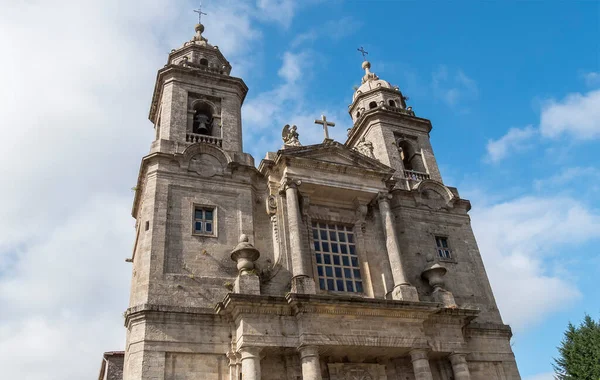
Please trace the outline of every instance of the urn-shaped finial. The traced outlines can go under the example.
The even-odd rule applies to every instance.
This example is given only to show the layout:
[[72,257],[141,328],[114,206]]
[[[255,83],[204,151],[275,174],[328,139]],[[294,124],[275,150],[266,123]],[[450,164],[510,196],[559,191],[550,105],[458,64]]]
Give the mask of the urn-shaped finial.
[[259,251],[250,243],[247,235],[243,234],[239,237],[239,242],[236,247],[232,250],[231,255],[231,259],[237,262],[237,268],[239,271],[240,275],[245,275],[254,268],[254,263],[260,256]]
[[422,273],[422,277],[428,281],[430,285],[435,289],[439,288],[443,288],[444,284],[443,277],[447,272],[447,269],[441,265],[436,263],[427,267]]

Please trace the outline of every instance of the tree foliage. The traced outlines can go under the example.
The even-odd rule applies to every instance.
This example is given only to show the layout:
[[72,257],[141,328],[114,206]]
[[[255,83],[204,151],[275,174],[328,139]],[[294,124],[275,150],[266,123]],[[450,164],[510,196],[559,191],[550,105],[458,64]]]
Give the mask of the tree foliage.
[[558,348],[560,357],[554,359],[555,363],[553,365],[557,379],[562,380],[600,380],[600,319],[597,323],[587,314],[582,323],[577,327],[570,323],[564,334],[563,340]]

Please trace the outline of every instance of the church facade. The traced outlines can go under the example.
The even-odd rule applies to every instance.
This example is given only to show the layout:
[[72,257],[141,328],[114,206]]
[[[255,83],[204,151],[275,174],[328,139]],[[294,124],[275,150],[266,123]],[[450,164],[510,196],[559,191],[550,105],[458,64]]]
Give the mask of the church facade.
[[[470,203],[443,182],[430,142],[431,123],[408,108],[400,90],[370,71],[370,62],[363,62],[364,76],[348,107],[353,124],[344,143],[325,138],[322,144],[302,146],[295,126],[284,127],[282,150],[267,153],[258,166],[242,146],[241,108],[248,89],[242,79],[230,76],[231,66],[222,53],[203,36],[204,27],[198,23],[194,38],[169,54],[168,63],[158,72],[150,113],[156,132],[149,154],[142,159],[132,213],[136,221],[130,304],[125,314],[126,342],[124,356],[105,355],[101,378],[122,378],[109,370],[110,358],[117,356],[123,379],[298,380],[520,380],[510,343],[511,329],[502,322],[469,221]],[[324,117],[320,122],[326,130],[329,124]]]

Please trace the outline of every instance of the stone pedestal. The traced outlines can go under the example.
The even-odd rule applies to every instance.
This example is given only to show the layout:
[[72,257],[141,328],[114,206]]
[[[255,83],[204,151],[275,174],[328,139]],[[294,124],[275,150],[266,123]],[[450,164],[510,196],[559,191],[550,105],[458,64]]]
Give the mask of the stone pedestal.
[[424,349],[415,349],[410,352],[411,359],[416,380],[433,380],[428,357],[427,351]]
[[242,378],[245,380],[261,380],[260,353],[260,349],[255,347],[244,347],[239,350],[241,357],[241,368]]
[[304,346],[299,349],[301,359],[302,377],[303,380],[322,380],[318,349],[316,346]]
[[306,276],[298,276],[291,279],[291,292],[301,294],[316,294],[316,286],[315,282],[312,277]]
[[466,359],[466,355],[464,354],[454,353],[448,356],[451,362],[455,380],[471,380],[470,373]]
[[378,198],[380,212],[383,224],[386,241],[386,247],[394,281],[394,288],[392,292],[392,299],[419,302],[418,295],[416,288],[409,284],[406,277],[402,263],[399,245],[389,201],[390,194],[385,193],[381,193]]
[[444,307],[451,308],[455,308],[457,307],[456,302],[452,293],[446,290],[440,288],[436,288],[432,293],[434,298],[436,302],[442,303]]
[[241,274],[236,277],[233,291],[236,293],[260,295],[260,281],[259,277],[255,274]]

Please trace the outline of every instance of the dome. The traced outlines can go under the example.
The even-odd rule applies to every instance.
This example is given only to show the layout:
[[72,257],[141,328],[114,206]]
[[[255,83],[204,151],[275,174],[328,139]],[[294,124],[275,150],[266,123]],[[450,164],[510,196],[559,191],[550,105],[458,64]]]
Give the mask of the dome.
[[376,74],[371,72],[370,69],[371,65],[369,61],[365,61],[362,63],[362,67],[365,71],[365,74],[362,79],[362,83],[360,87],[356,90],[353,96],[353,102],[359,94],[368,92],[372,90],[383,88],[390,89],[396,89],[388,82],[379,78]]

